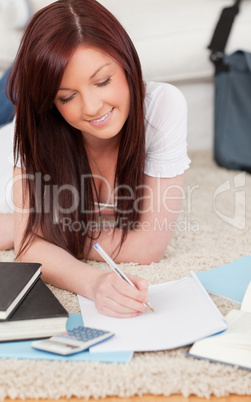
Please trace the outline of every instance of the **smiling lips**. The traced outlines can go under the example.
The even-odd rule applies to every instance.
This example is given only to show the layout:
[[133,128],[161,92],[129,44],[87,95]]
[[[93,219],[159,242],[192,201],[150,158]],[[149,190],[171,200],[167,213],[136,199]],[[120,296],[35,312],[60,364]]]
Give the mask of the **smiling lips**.
[[100,118],[98,119],[89,120],[89,123],[94,126],[96,127],[100,127],[106,125],[111,119],[113,114],[114,108],[111,109],[111,110]]

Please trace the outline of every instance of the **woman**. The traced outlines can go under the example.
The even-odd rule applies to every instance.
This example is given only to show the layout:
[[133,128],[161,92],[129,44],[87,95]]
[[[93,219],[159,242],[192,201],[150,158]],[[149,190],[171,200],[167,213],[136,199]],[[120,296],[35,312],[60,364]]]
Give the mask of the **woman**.
[[101,313],[118,317],[132,317],[146,311],[148,282],[142,279],[130,277],[137,288],[132,287],[113,273],[106,273],[83,262],[79,259],[90,259],[98,261],[100,257],[92,246],[96,240],[118,262],[137,262],[141,264],[148,264],[161,258],[170,239],[173,225],[176,221],[182,196],[183,174],[189,163],[186,151],[186,105],[183,97],[177,89],[167,84],[143,83],[139,59],[130,38],[114,16],[95,0],[59,0],[40,11],[33,17],[26,30],[10,78],[9,89],[11,100],[16,105],[14,181],[15,233],[14,245],[19,261],[39,261],[42,265],[42,278],[49,283],[85,296],[94,300]]

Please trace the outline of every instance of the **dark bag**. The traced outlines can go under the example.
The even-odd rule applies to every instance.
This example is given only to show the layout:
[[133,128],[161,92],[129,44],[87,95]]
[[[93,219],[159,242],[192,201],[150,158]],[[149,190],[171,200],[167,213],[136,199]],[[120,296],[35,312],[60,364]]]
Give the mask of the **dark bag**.
[[208,48],[212,50],[210,58],[215,66],[215,88],[214,111],[214,158],[218,165],[231,169],[251,171],[251,53],[239,50],[229,55],[224,54],[224,50],[235,17],[239,10],[240,0],[237,0],[234,5],[223,10],[217,25],[211,42]]

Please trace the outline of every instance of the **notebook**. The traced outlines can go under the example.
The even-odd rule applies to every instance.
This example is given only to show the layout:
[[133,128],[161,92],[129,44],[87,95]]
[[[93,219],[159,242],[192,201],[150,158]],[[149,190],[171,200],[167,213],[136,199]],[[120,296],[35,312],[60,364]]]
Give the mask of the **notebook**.
[[18,305],[29,290],[34,284],[39,277],[41,272],[40,271],[41,264],[37,263],[29,263],[7,262],[0,262],[0,320],[7,319],[14,310]]
[[194,273],[190,276],[176,281],[168,282],[149,287],[149,299],[156,313],[149,311],[136,317],[123,319],[105,316],[99,313],[94,302],[82,296],[78,296],[82,315],[84,321],[86,326],[97,327],[114,332],[115,336],[109,341],[91,348],[91,352],[118,351],[153,351],[170,349],[194,343],[197,340],[224,330],[227,328],[227,324],[222,315]]
[[187,355],[198,358],[206,359],[217,362],[234,365],[251,370],[251,282],[246,292],[242,303],[241,310],[233,310],[228,313],[226,317],[229,328],[224,333],[217,335],[195,342]]
[[[89,351],[85,351],[71,356],[62,356],[54,354],[33,349],[31,346],[32,341],[26,340],[28,341],[20,341],[8,342],[0,343],[0,358],[28,359],[35,360],[53,360],[57,361],[61,360],[66,361],[95,361],[105,363],[128,363],[131,359],[133,355],[133,351],[119,351],[111,353],[104,352],[90,353]],[[74,314],[70,313],[67,321],[66,328],[68,330],[72,329],[79,326],[79,325],[83,325],[82,317],[81,314]]]
[[43,281],[39,279],[32,288],[12,315],[6,321],[0,321],[0,341],[6,341],[24,339],[32,339],[52,336],[65,331],[68,314],[59,301]]

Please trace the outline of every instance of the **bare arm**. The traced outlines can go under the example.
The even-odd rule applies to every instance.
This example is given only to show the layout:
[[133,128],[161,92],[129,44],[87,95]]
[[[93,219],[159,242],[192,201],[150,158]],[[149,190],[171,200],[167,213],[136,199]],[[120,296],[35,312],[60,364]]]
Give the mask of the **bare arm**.
[[[87,297],[95,301],[97,307],[101,313],[121,317],[132,317],[147,309],[142,303],[148,301],[147,291],[148,287],[147,281],[136,277],[130,277],[138,289],[133,288],[115,274],[113,273],[106,273],[75,258],[63,249],[40,238],[36,238],[25,252],[19,257],[19,261],[38,262],[42,264],[42,280],[53,285]],[[27,220],[29,215],[28,208],[28,199],[26,199],[25,204],[22,203],[22,171],[18,168],[14,168],[14,185],[13,189],[14,193],[15,219],[15,234],[14,245],[16,254],[20,247],[22,237],[27,224]]]
[[[170,240],[172,234],[175,229],[177,220],[180,210],[181,201],[184,196],[183,186],[184,184],[184,176],[183,174],[173,178],[158,178],[145,176],[145,187],[143,211],[140,217],[140,226],[135,230],[129,232],[125,241],[122,246],[121,251],[115,259],[116,262],[137,262],[143,265],[158,261],[162,256]],[[115,248],[119,244],[121,237],[121,229],[116,229],[113,237],[111,231],[103,231],[97,242],[111,255]],[[89,255],[89,259],[102,260],[93,247]]]

